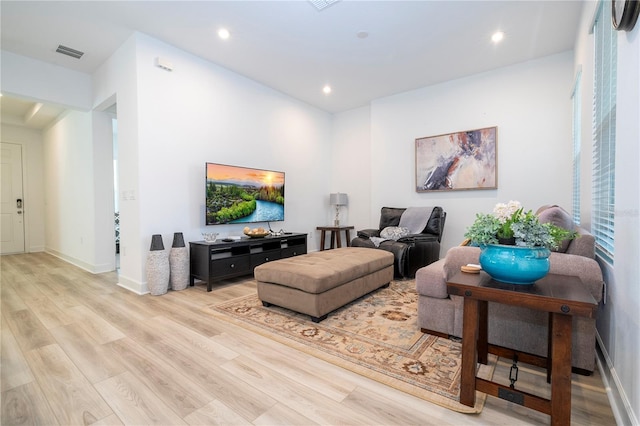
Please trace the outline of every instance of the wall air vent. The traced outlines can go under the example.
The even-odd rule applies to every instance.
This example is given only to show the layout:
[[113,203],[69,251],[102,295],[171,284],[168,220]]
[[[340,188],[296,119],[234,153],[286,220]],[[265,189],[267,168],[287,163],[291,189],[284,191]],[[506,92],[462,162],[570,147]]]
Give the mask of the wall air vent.
[[332,5],[333,4],[338,2],[340,0],[309,0],[310,3],[319,11],[320,11]]
[[63,45],[59,45],[56,50],[56,52],[70,56],[74,58],[79,59],[84,55],[84,52],[79,51],[68,47]]

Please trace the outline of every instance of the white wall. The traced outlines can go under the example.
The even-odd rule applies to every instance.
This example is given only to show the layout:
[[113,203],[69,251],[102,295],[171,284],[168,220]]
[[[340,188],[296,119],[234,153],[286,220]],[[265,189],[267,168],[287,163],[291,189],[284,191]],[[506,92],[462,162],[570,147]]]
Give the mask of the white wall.
[[[640,424],[640,368],[637,357],[640,347],[640,266],[638,262],[640,255],[640,173],[637,168],[640,163],[640,100],[639,96],[640,54],[639,25],[630,33],[618,32],[618,61],[616,125],[615,252],[614,266],[601,260],[607,291],[605,302],[599,310],[597,321],[598,339],[606,362],[603,373],[604,380],[612,392],[612,405],[618,424]],[[591,160],[593,147],[592,124],[593,81],[594,77],[593,59],[594,40],[591,29],[599,2],[586,2],[575,46],[575,73],[582,72],[581,93],[582,97],[581,118],[582,145],[581,150],[581,213],[583,226],[591,227],[591,180],[593,164]]]
[[608,327],[599,327],[600,335],[605,337],[609,356],[626,397],[626,402],[631,412],[630,416],[634,424],[640,424],[640,364],[637,357],[640,351],[640,250],[640,145],[640,26],[638,24],[632,33],[618,33],[618,78],[617,101],[616,146],[615,263],[614,265],[615,285],[609,285],[609,303],[605,306],[602,316],[611,318]]
[[[309,233],[309,251],[318,249],[315,226],[325,223],[328,207],[323,200],[330,191],[331,155],[331,115],[323,112],[225,69],[142,34],[136,34],[95,76],[95,105],[116,93],[118,108],[119,159],[121,194],[121,284],[138,292],[146,292],[144,265],[152,234],[163,234],[166,249],[170,248],[174,232],[183,232],[186,241],[202,240],[201,232],[219,232],[221,237],[241,234],[243,225],[204,226],[204,165],[206,161],[282,171],[286,173],[285,222],[270,224],[277,229]],[[169,72],[155,66],[155,59],[158,55],[173,63],[173,71]],[[136,94],[135,98],[126,97],[131,90]]]
[[[109,227],[113,236],[113,221],[98,228],[96,221],[97,212],[95,198],[104,194],[96,192],[98,177],[103,170],[98,165],[101,160],[95,153],[92,112],[69,111],[59,120],[43,132],[44,150],[44,192],[45,202],[44,211],[46,251],[56,255],[92,272],[101,272],[113,270],[115,265],[115,254],[108,261],[97,257],[97,237],[105,231],[104,226]],[[110,163],[110,158],[101,161]]]
[[74,109],[88,111],[91,107],[91,76],[86,74],[55,65],[46,63],[6,51],[1,51],[2,75],[2,89],[5,94],[10,94],[35,100],[40,100]]
[[[466,229],[473,221],[477,212],[490,212],[497,202],[506,202],[512,199],[521,201],[525,208],[535,210],[542,205],[552,203],[571,208],[571,112],[570,93],[572,82],[572,53],[568,52],[485,73],[372,101],[369,125],[360,115],[350,112],[337,115],[336,122],[347,128],[344,122],[353,114],[362,134],[371,133],[370,151],[355,157],[341,176],[351,173],[354,180],[360,171],[369,171],[370,199],[368,207],[356,210],[350,200],[350,220],[361,228],[377,228],[381,206],[425,206],[442,205],[448,214],[445,229],[441,257],[451,247],[460,244]],[[420,193],[415,192],[415,138],[492,126],[498,126],[498,189]],[[349,141],[341,135],[337,134],[336,151]],[[366,164],[365,154],[370,156],[370,165],[359,165],[358,157]],[[364,150],[366,144],[361,142],[357,145]],[[364,182],[359,190],[366,193]]]
[[99,111],[91,111],[91,123],[93,154],[93,200],[95,211],[93,227],[95,244],[93,248],[94,254],[94,272],[107,272],[115,269],[115,253],[114,190],[113,143],[112,114]]
[[[332,166],[330,175],[331,187],[330,192],[342,192],[348,195],[348,206],[340,209],[340,223],[353,226],[355,231],[369,227],[369,222],[371,198],[371,187],[369,178],[371,174],[371,122],[370,107],[366,106],[348,111],[334,116],[332,134],[333,143],[331,161]],[[324,224],[331,225],[335,216],[335,210],[330,208]],[[324,197],[324,202],[327,206],[329,202],[329,192]],[[356,236],[353,231],[351,237]]]
[[44,208],[43,175],[43,148],[41,132],[13,125],[4,124],[0,127],[2,141],[22,145],[23,180],[25,237],[25,252],[32,252],[45,251],[45,239],[44,232],[45,226],[44,217],[42,213]]
[[[139,191],[139,175],[138,164],[140,155],[138,144],[138,98],[136,48],[137,34],[128,39],[93,75],[93,107],[100,109],[117,103],[118,137],[118,173],[119,189],[118,200],[120,219],[120,260],[119,285],[139,293],[145,292],[145,288],[142,270],[145,258],[141,249],[140,234],[141,219],[138,199]],[[161,122],[167,121],[163,118]]]
[[[618,48],[617,79],[615,209],[615,253],[614,266],[601,261],[607,290],[606,301],[598,312],[597,326],[598,338],[606,363],[603,377],[613,393],[612,404],[619,424],[640,424],[640,365],[636,359],[640,349],[640,263],[640,172],[637,167],[640,162],[640,85],[638,77],[640,73],[640,24],[631,33],[619,32],[617,36]],[[593,142],[592,133],[593,48],[594,39],[591,30],[598,2],[586,2],[576,43],[574,65],[575,71],[582,70],[582,137],[581,210],[584,224],[590,227],[591,164]]]

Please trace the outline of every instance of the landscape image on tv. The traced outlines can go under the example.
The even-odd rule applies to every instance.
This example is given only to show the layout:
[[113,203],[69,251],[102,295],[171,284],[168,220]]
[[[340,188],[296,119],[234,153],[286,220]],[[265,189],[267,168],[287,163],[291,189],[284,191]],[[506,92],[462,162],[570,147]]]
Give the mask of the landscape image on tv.
[[206,163],[206,225],[279,221],[284,221],[284,205],[285,173],[281,172],[210,163]]

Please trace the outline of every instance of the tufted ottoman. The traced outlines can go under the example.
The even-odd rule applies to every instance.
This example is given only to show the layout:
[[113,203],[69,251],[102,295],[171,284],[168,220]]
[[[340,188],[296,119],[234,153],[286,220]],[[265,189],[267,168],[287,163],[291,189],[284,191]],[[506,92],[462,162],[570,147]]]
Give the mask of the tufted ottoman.
[[310,315],[314,322],[318,322],[326,318],[327,314],[376,289],[388,285],[393,278],[394,255],[386,251],[355,247],[347,247],[315,252],[261,264],[253,270],[257,284],[258,296],[264,306],[276,305],[304,314]]

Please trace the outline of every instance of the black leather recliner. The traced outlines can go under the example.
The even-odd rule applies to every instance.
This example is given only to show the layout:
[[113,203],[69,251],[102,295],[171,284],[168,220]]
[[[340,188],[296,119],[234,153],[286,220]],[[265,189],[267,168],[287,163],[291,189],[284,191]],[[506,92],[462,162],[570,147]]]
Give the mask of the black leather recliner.
[[386,240],[381,242],[377,248],[370,237],[380,237],[381,231],[388,227],[399,227],[400,218],[405,208],[382,207],[379,229],[365,229],[357,232],[357,237],[352,240],[351,247],[365,247],[390,251],[395,256],[394,267],[394,277],[399,278],[413,278],[418,269],[439,260],[440,245],[447,213],[440,207],[434,207],[430,217],[423,231],[418,234],[413,234],[400,238],[396,241],[392,240]]

